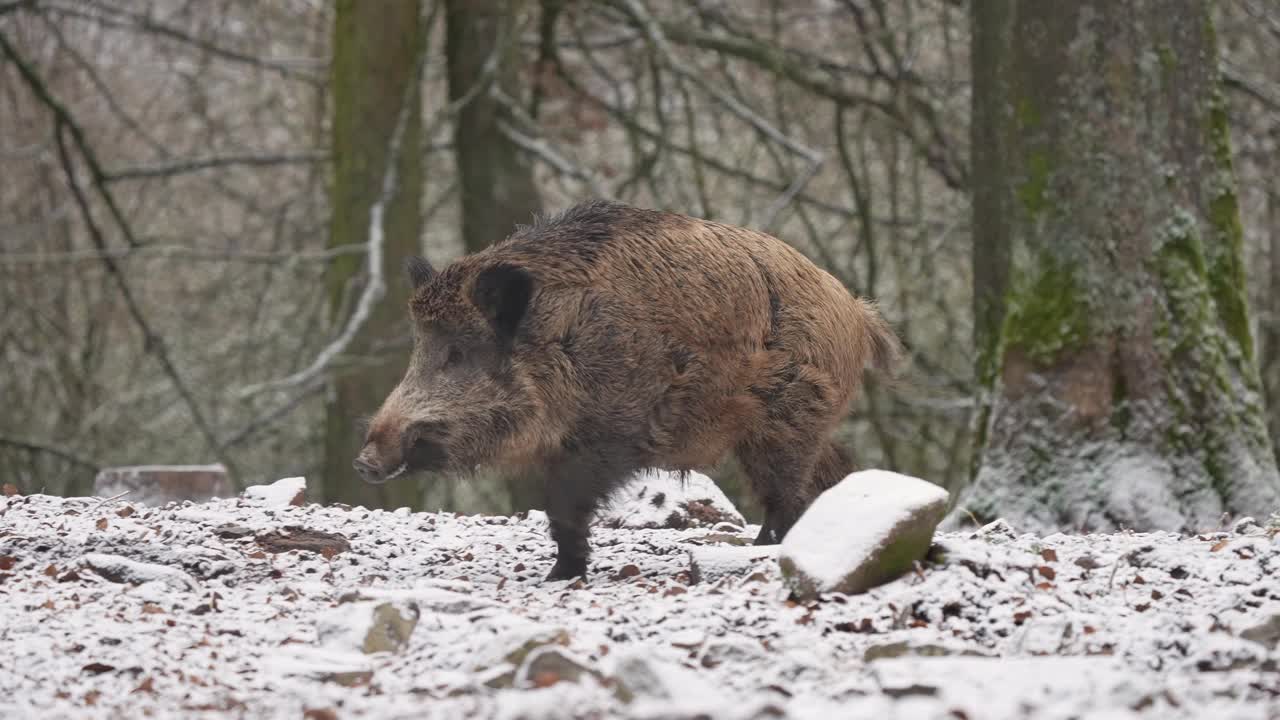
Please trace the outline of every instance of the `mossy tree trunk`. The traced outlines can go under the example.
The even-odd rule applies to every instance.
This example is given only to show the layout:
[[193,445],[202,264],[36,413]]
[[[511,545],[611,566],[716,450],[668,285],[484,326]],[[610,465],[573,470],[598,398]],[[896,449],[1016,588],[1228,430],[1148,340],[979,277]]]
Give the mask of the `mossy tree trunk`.
[[[421,184],[420,120],[416,67],[421,41],[418,0],[338,0],[335,10],[331,75],[333,159],[331,245],[364,244],[368,239],[370,210],[381,192],[391,138],[407,91],[412,85],[411,110],[398,156],[396,192],[387,204],[384,216],[385,249],[383,270],[387,290],[346,355],[360,360],[342,367],[328,394],[323,499],[375,507],[416,506],[420,488],[414,480],[372,487],[358,478],[351,464],[361,445],[356,419],[372,414],[403,375],[408,351],[378,352],[376,346],[406,339],[410,331],[405,310],[409,287],[401,269],[405,257],[419,252]],[[351,294],[345,309],[348,313],[362,289],[364,256],[344,255],[332,264],[328,276],[331,306],[339,323],[344,294]]]
[[1210,9],[1203,0],[986,0],[971,4],[975,35],[974,76],[975,274],[982,283],[976,301],[983,378],[989,382],[991,404],[981,419],[981,456],[974,481],[961,495],[949,524],[1004,517],[1025,530],[1195,529],[1218,525],[1222,513],[1265,515],[1280,508],[1280,484],[1267,431],[1245,300],[1241,230]]
[[[517,29],[527,5],[520,0],[446,0],[446,47],[449,95],[452,103],[469,97],[454,122],[454,139],[462,217],[462,232],[465,249],[471,253],[507,237],[518,224],[531,224],[534,214],[542,209],[530,158],[501,131],[500,121],[518,128],[509,109],[492,97],[489,90],[496,85],[509,97],[519,99],[521,57]],[[506,478],[505,484],[512,512],[542,506],[543,497],[536,478]],[[494,61],[496,70],[486,74],[485,65]]]

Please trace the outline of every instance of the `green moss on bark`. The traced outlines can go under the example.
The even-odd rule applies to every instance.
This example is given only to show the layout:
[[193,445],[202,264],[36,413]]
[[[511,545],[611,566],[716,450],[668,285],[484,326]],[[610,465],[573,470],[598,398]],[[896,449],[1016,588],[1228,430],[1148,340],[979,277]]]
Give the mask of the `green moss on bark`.
[[1090,312],[1072,268],[1065,264],[1046,260],[1028,282],[1016,279],[1008,299],[1008,309],[1003,330],[1003,348],[1021,350],[1031,361],[1043,364],[1052,362],[1065,350],[1083,345],[1091,335]]

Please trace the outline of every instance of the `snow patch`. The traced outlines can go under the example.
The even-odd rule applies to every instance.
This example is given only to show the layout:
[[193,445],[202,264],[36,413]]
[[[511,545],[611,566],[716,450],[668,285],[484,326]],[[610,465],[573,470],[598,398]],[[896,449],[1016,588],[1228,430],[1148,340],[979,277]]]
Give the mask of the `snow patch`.
[[247,487],[240,496],[252,502],[268,507],[301,506],[305,503],[306,482],[305,478],[300,476],[281,479],[269,484],[254,485]]
[[611,528],[630,528],[643,529],[666,528],[711,527],[722,522],[729,522],[739,527],[746,525],[744,518],[714,481],[706,475],[691,471],[683,480],[678,473],[655,469],[636,473],[632,480],[617,492],[608,505],[597,515],[596,524]]

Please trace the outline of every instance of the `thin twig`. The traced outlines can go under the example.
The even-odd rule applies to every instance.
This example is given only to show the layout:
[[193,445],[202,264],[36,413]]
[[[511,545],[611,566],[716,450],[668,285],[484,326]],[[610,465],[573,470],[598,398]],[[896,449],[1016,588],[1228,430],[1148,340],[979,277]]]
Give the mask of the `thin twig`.
[[89,512],[92,513],[105,505],[113,502],[132,492],[132,490],[126,490],[113,496],[101,499]]

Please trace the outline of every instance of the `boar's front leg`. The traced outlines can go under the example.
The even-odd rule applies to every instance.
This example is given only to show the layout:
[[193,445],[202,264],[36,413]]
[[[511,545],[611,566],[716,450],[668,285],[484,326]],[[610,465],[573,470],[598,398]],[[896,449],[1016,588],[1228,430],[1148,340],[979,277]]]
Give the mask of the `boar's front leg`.
[[600,459],[581,457],[572,457],[553,465],[544,476],[547,512],[552,539],[557,543],[557,560],[545,580],[552,581],[585,577],[590,556],[589,525],[593,513],[614,487],[627,477],[627,471]]

